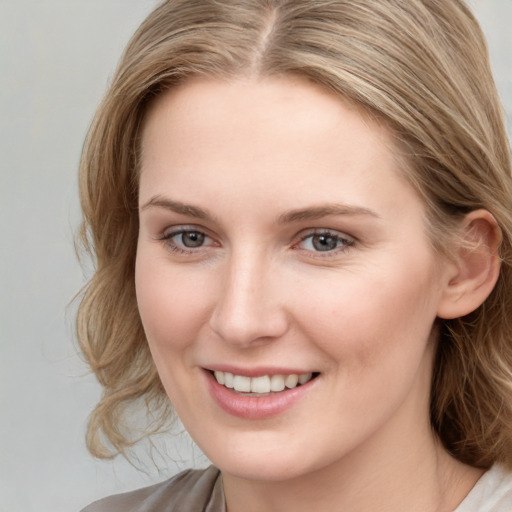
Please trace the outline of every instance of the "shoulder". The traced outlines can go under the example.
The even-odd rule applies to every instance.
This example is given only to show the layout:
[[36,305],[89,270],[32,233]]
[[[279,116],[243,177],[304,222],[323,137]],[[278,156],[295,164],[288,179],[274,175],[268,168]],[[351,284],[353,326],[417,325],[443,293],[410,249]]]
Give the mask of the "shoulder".
[[220,471],[216,468],[211,466],[204,470],[187,470],[180,473],[168,480],[161,483],[133,491],[108,497],[95,502],[86,507],[82,512],[149,512],[172,511],[189,512],[206,509],[212,512],[224,512],[225,506]]
[[512,509],[512,471],[499,465],[495,465],[483,475],[472,490],[455,511],[456,512],[510,512]]

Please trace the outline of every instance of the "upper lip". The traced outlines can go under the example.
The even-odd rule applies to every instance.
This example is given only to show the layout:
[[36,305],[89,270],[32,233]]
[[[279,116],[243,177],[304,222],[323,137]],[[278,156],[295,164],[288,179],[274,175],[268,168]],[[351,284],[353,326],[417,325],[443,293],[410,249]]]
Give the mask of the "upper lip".
[[226,364],[216,364],[203,367],[209,371],[216,371],[227,372],[236,375],[251,377],[256,377],[268,375],[270,376],[275,375],[286,375],[297,374],[299,375],[309,373],[319,373],[312,370],[286,367],[266,366],[262,366],[242,367]]

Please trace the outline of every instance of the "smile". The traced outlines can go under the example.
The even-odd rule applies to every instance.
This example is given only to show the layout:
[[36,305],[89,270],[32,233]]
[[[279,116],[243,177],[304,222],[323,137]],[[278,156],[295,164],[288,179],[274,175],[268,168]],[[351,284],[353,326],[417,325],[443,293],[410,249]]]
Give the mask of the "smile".
[[227,372],[219,371],[215,371],[214,375],[217,382],[227,388],[235,391],[241,393],[267,394],[272,392],[275,393],[283,391],[286,389],[293,389],[308,382],[314,378],[317,374],[310,373],[279,375],[266,375],[255,377],[250,377],[241,375],[237,375]]
[[[253,374],[253,376],[243,375],[243,370],[238,373],[219,370],[205,370],[204,373],[210,394],[216,404],[228,414],[247,420],[264,420],[278,415],[295,406],[305,397],[318,387],[321,374],[317,372],[299,373],[288,373],[283,368],[282,373],[271,373],[265,374],[265,370]],[[246,372],[256,372],[255,368]]]

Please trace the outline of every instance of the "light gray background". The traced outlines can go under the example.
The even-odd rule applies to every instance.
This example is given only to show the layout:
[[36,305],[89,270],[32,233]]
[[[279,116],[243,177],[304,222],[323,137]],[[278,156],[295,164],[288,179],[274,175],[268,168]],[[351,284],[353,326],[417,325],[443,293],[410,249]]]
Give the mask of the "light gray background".
[[[157,4],[156,0],[0,0],[0,400],[0,512],[73,512],[100,496],[145,485],[163,479],[184,467],[206,463],[183,434],[168,444],[164,470],[159,473],[149,464],[145,473],[137,471],[120,458],[110,462],[96,461],[86,453],[83,440],[86,419],[101,390],[76,354],[73,330],[73,309],[66,306],[83,282],[82,272],[75,258],[72,240],[79,216],[76,186],[76,171],[82,142],[89,123],[125,43],[143,18]],[[512,0],[472,0],[488,38],[496,77],[508,116],[509,133],[512,126]]]

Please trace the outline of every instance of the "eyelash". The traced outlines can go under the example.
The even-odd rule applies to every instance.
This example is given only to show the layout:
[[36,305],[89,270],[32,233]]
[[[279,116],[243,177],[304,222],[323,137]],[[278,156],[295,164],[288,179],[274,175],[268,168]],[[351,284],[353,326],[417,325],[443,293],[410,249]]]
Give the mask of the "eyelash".
[[205,240],[212,239],[202,231],[191,227],[181,227],[181,228],[174,230],[170,232],[165,232],[160,239],[168,249],[174,252],[182,254],[190,254],[199,251],[205,247],[203,244],[195,248],[193,247],[188,248],[185,246],[180,246],[172,239],[180,235],[196,233],[195,234],[202,236]]
[[336,247],[324,251],[318,250],[302,249],[308,252],[312,253],[321,257],[331,257],[347,251],[355,244],[355,240],[347,236],[336,231],[323,229],[313,231],[301,236],[299,243],[295,244],[294,248],[300,249],[299,245],[309,239],[313,242],[314,237],[323,237],[334,240]]
[[[335,231],[323,229],[313,231],[301,236],[298,242],[291,247],[296,250],[303,250],[307,252],[319,257],[331,257],[349,250],[355,243],[354,239]],[[197,234],[202,237],[204,237],[204,241],[212,239],[200,229],[195,229],[191,227],[179,227],[181,228],[164,233],[160,239],[168,249],[175,253],[186,254],[196,253],[205,248],[205,243],[194,247],[179,246],[173,239],[180,235],[189,234]],[[309,239],[313,240],[316,237],[324,237],[335,241],[336,247],[324,251],[320,250],[304,249],[299,246]]]

